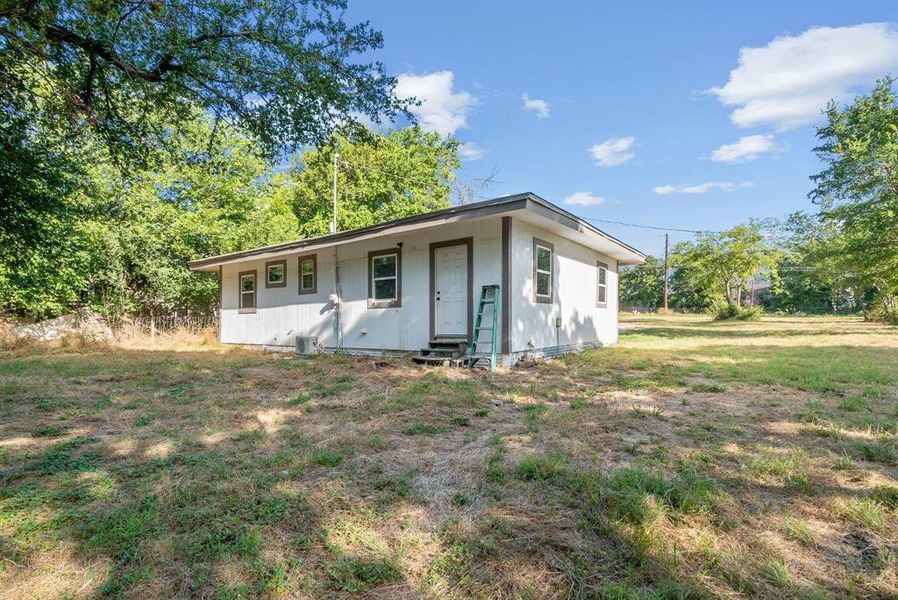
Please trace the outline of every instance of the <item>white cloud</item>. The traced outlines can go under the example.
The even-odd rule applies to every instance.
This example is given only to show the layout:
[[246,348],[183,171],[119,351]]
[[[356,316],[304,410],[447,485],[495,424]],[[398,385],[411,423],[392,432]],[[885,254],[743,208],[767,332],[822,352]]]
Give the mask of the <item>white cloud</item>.
[[680,194],[705,194],[713,190],[718,190],[724,192],[730,192],[738,188],[751,188],[754,184],[749,181],[737,183],[725,181],[721,182],[709,181],[698,184],[666,185],[654,187],[653,192],[661,195]]
[[485,151],[473,142],[466,142],[461,144],[460,145],[458,151],[460,157],[464,160],[470,161],[477,160],[483,157],[485,153]]
[[781,153],[788,148],[784,145],[778,145],[773,135],[753,135],[741,137],[734,143],[722,145],[711,153],[711,160],[715,162],[733,163],[753,161],[765,155]]
[[726,85],[709,89],[723,104],[737,107],[731,114],[731,121],[740,128],[770,123],[783,130],[815,121],[830,99],[847,100],[855,86],[872,84],[875,79],[895,70],[898,65],[898,32],[894,25],[886,23],[867,23],[853,26],[812,28],[799,35],[778,37],[763,47],[745,47],[740,50],[737,68],[731,71]]
[[597,166],[614,166],[626,163],[636,158],[633,150],[635,143],[635,136],[626,136],[628,137],[612,138],[599,143],[592,146],[588,151],[595,161]]
[[441,71],[422,75],[407,73],[399,75],[396,93],[401,98],[416,98],[422,104],[409,108],[423,129],[446,135],[454,134],[458,129],[467,127],[466,117],[471,108],[476,102],[476,98],[467,92],[453,90],[454,74],[450,71]]
[[563,201],[563,203],[568,205],[591,206],[596,206],[608,203],[608,200],[602,197],[596,196],[590,192],[578,191],[566,197]]
[[531,99],[527,93],[522,95],[523,107],[526,110],[531,110],[536,112],[539,119],[544,119],[550,117],[550,109],[549,105],[545,100],[539,99]]

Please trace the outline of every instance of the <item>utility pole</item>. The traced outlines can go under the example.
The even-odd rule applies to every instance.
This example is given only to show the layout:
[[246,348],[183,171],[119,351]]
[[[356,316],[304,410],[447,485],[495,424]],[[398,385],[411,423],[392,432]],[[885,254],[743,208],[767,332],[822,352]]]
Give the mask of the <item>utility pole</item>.
[[667,297],[668,293],[667,288],[667,235],[665,232],[664,237],[664,310],[667,311]]
[[337,169],[338,161],[340,157],[335,151],[333,159],[333,203],[332,220],[330,230],[332,234],[337,232]]

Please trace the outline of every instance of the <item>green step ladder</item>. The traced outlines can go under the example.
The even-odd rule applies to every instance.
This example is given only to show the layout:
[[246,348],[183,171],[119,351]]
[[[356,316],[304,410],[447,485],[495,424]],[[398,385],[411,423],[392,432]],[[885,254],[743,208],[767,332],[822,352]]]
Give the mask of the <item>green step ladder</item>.
[[[482,286],[480,301],[467,361],[467,366],[472,369],[478,360],[487,356],[478,356],[477,351],[481,331],[491,331],[491,338],[484,341],[490,345],[490,351],[488,355],[491,370],[495,370],[497,366],[497,334],[500,322],[501,304],[500,285],[495,284]],[[490,325],[482,326],[485,306],[492,306],[492,317]]]

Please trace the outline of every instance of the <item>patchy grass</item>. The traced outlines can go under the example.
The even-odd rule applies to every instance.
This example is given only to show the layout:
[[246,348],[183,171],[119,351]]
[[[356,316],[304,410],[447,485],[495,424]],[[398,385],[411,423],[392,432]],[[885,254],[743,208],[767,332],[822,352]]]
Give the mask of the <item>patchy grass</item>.
[[208,340],[181,347],[172,338],[159,345],[24,347],[0,350],[0,573],[4,597],[414,597],[806,597],[895,597],[898,592],[898,341],[895,329],[844,318],[765,318],[758,322],[713,322],[706,316],[628,317],[620,344],[509,372],[419,369],[403,361],[330,356],[303,358],[221,347]]

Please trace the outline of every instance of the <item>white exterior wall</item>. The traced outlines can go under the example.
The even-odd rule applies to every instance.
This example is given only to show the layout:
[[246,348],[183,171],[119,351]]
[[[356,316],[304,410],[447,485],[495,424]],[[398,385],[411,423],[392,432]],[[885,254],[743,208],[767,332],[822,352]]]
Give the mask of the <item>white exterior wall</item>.
[[[474,294],[472,310],[475,316],[481,285],[501,283],[501,218],[493,217],[480,220],[462,222],[407,234],[391,235],[376,239],[350,243],[336,247],[342,291],[343,346],[348,349],[371,350],[416,350],[426,346],[430,338],[430,243],[469,237],[473,238],[473,276]],[[315,335],[325,347],[334,348],[338,342],[335,313],[327,298],[334,290],[334,247],[317,252],[317,294],[301,296],[298,292],[298,256],[310,253],[300,252],[287,256],[287,286],[282,288],[265,288],[265,260],[248,261],[223,266],[221,326],[221,342],[293,347],[295,336]],[[401,307],[368,309],[368,252],[394,248],[399,241],[403,243],[401,262]],[[257,270],[257,297],[255,314],[238,313],[238,272]]]
[[[510,344],[512,352],[572,345],[590,344],[598,341],[605,345],[617,343],[618,337],[618,262],[613,259],[515,218],[512,224],[511,318],[512,324]],[[541,239],[554,245],[554,291],[552,304],[534,302],[533,257],[533,237]],[[607,284],[607,307],[597,308],[597,260],[608,265]],[[561,327],[556,329],[555,320],[561,316]]]

